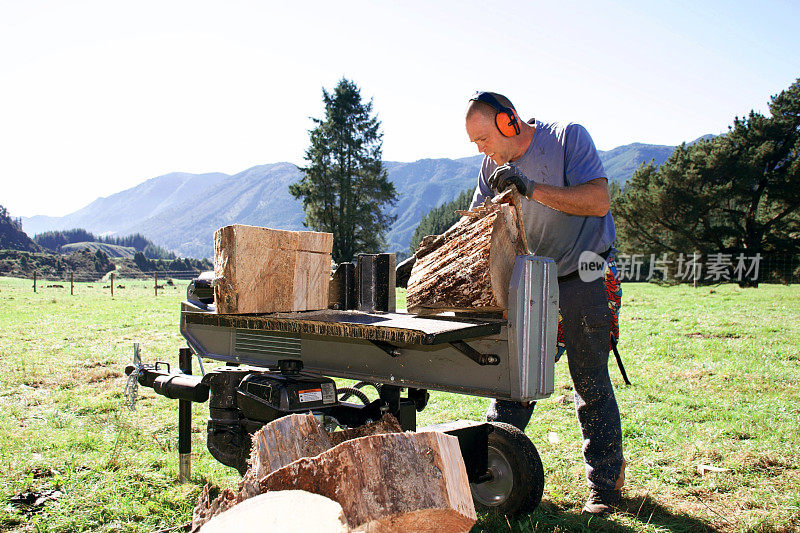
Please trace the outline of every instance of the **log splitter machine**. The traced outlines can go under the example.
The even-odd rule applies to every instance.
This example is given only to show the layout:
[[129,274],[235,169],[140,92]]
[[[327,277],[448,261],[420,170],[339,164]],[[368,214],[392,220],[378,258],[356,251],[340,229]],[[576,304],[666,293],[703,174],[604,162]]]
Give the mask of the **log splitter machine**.
[[[217,314],[213,301],[212,273],[205,273],[191,282],[181,306],[180,331],[189,346],[180,350],[180,371],[171,371],[167,363],[143,364],[135,347],[134,362],[124,370],[129,377],[128,394],[141,384],[179,402],[179,448],[182,472],[188,473],[191,402],[211,401],[206,444],[213,457],[243,474],[247,467],[252,435],[266,423],[292,413],[313,413],[327,431],[357,427],[380,419],[387,412],[395,416],[404,430],[440,430],[458,438],[477,508],[512,515],[531,512],[541,501],[544,484],[543,466],[534,444],[519,430],[509,424],[460,420],[417,429],[416,414],[428,404],[429,390],[519,401],[546,399],[553,391],[558,309],[558,293],[555,264],[551,259],[527,255],[517,255],[509,285],[507,314],[412,314],[395,311],[395,258],[393,254],[359,255],[356,263],[340,263],[332,277],[329,309],[315,311],[250,315]],[[191,357],[225,363],[200,375],[191,375]],[[361,388],[368,384],[378,390],[378,398],[371,402]],[[332,377],[359,381],[354,387],[338,386]]]

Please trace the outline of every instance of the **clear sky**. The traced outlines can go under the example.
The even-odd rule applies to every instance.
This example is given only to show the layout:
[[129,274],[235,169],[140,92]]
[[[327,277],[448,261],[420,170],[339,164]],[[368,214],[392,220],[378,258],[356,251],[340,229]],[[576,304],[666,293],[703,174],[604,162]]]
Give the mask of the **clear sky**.
[[571,120],[585,125],[602,151],[633,142],[675,145],[707,133],[723,133],[734,117],[754,109],[766,112],[769,98],[800,78],[800,1],[668,1],[649,2],[563,1],[317,1],[81,1],[0,0],[0,201],[14,216],[61,215],[156,176],[174,171],[235,173],[254,165],[282,161],[302,164],[312,118],[322,115],[321,90],[346,77],[359,85],[365,98],[372,98],[384,132],[384,159],[398,161],[476,155],[464,132],[463,115],[468,97],[477,89],[498,91],[510,97],[524,118]]

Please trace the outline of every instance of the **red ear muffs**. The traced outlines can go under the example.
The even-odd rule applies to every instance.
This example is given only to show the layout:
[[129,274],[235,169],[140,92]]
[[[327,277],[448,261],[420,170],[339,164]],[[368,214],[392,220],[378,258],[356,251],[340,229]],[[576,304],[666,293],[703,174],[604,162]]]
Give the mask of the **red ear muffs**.
[[520,134],[519,122],[518,121],[518,116],[512,108],[511,115],[505,112],[499,112],[496,116],[496,125],[501,134],[507,137],[512,137]]
[[495,122],[498,129],[504,137],[512,137],[520,134],[519,117],[514,109],[501,104],[493,94],[488,92],[479,92],[469,100],[482,102],[493,108],[496,112]]

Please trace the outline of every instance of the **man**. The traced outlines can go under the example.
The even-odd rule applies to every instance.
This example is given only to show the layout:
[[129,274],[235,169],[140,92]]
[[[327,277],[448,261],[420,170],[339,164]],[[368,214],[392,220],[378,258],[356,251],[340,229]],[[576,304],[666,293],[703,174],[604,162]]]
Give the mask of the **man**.
[[[584,281],[579,274],[580,255],[608,258],[615,236],[614,222],[609,212],[609,198],[605,173],[593,142],[585,129],[577,124],[546,123],[534,120],[523,122],[508,99],[496,93],[483,92],[470,99],[465,121],[468,137],[484,155],[472,207],[510,187],[515,187],[523,197],[521,209],[529,246],[534,254],[553,258],[557,264],[560,306],[569,370],[573,381],[576,412],[583,438],[583,452],[590,494],[583,511],[595,515],[606,514],[620,500],[620,489],[624,480],[624,464],[619,412],[608,371],[610,314],[602,276]],[[523,430],[530,420],[535,402],[528,405],[495,399],[487,414],[487,420],[511,423]]]

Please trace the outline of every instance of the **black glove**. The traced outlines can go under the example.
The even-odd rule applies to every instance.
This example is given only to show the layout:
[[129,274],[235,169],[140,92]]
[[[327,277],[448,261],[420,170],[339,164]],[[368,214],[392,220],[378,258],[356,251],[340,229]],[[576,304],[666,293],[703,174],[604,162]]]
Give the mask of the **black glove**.
[[513,164],[507,163],[496,168],[488,180],[489,187],[499,192],[502,192],[512,185],[516,187],[520,194],[530,199],[535,186],[535,182],[529,179]]
[[415,255],[411,256],[396,266],[396,287],[406,288],[413,267],[415,263],[416,259]]

